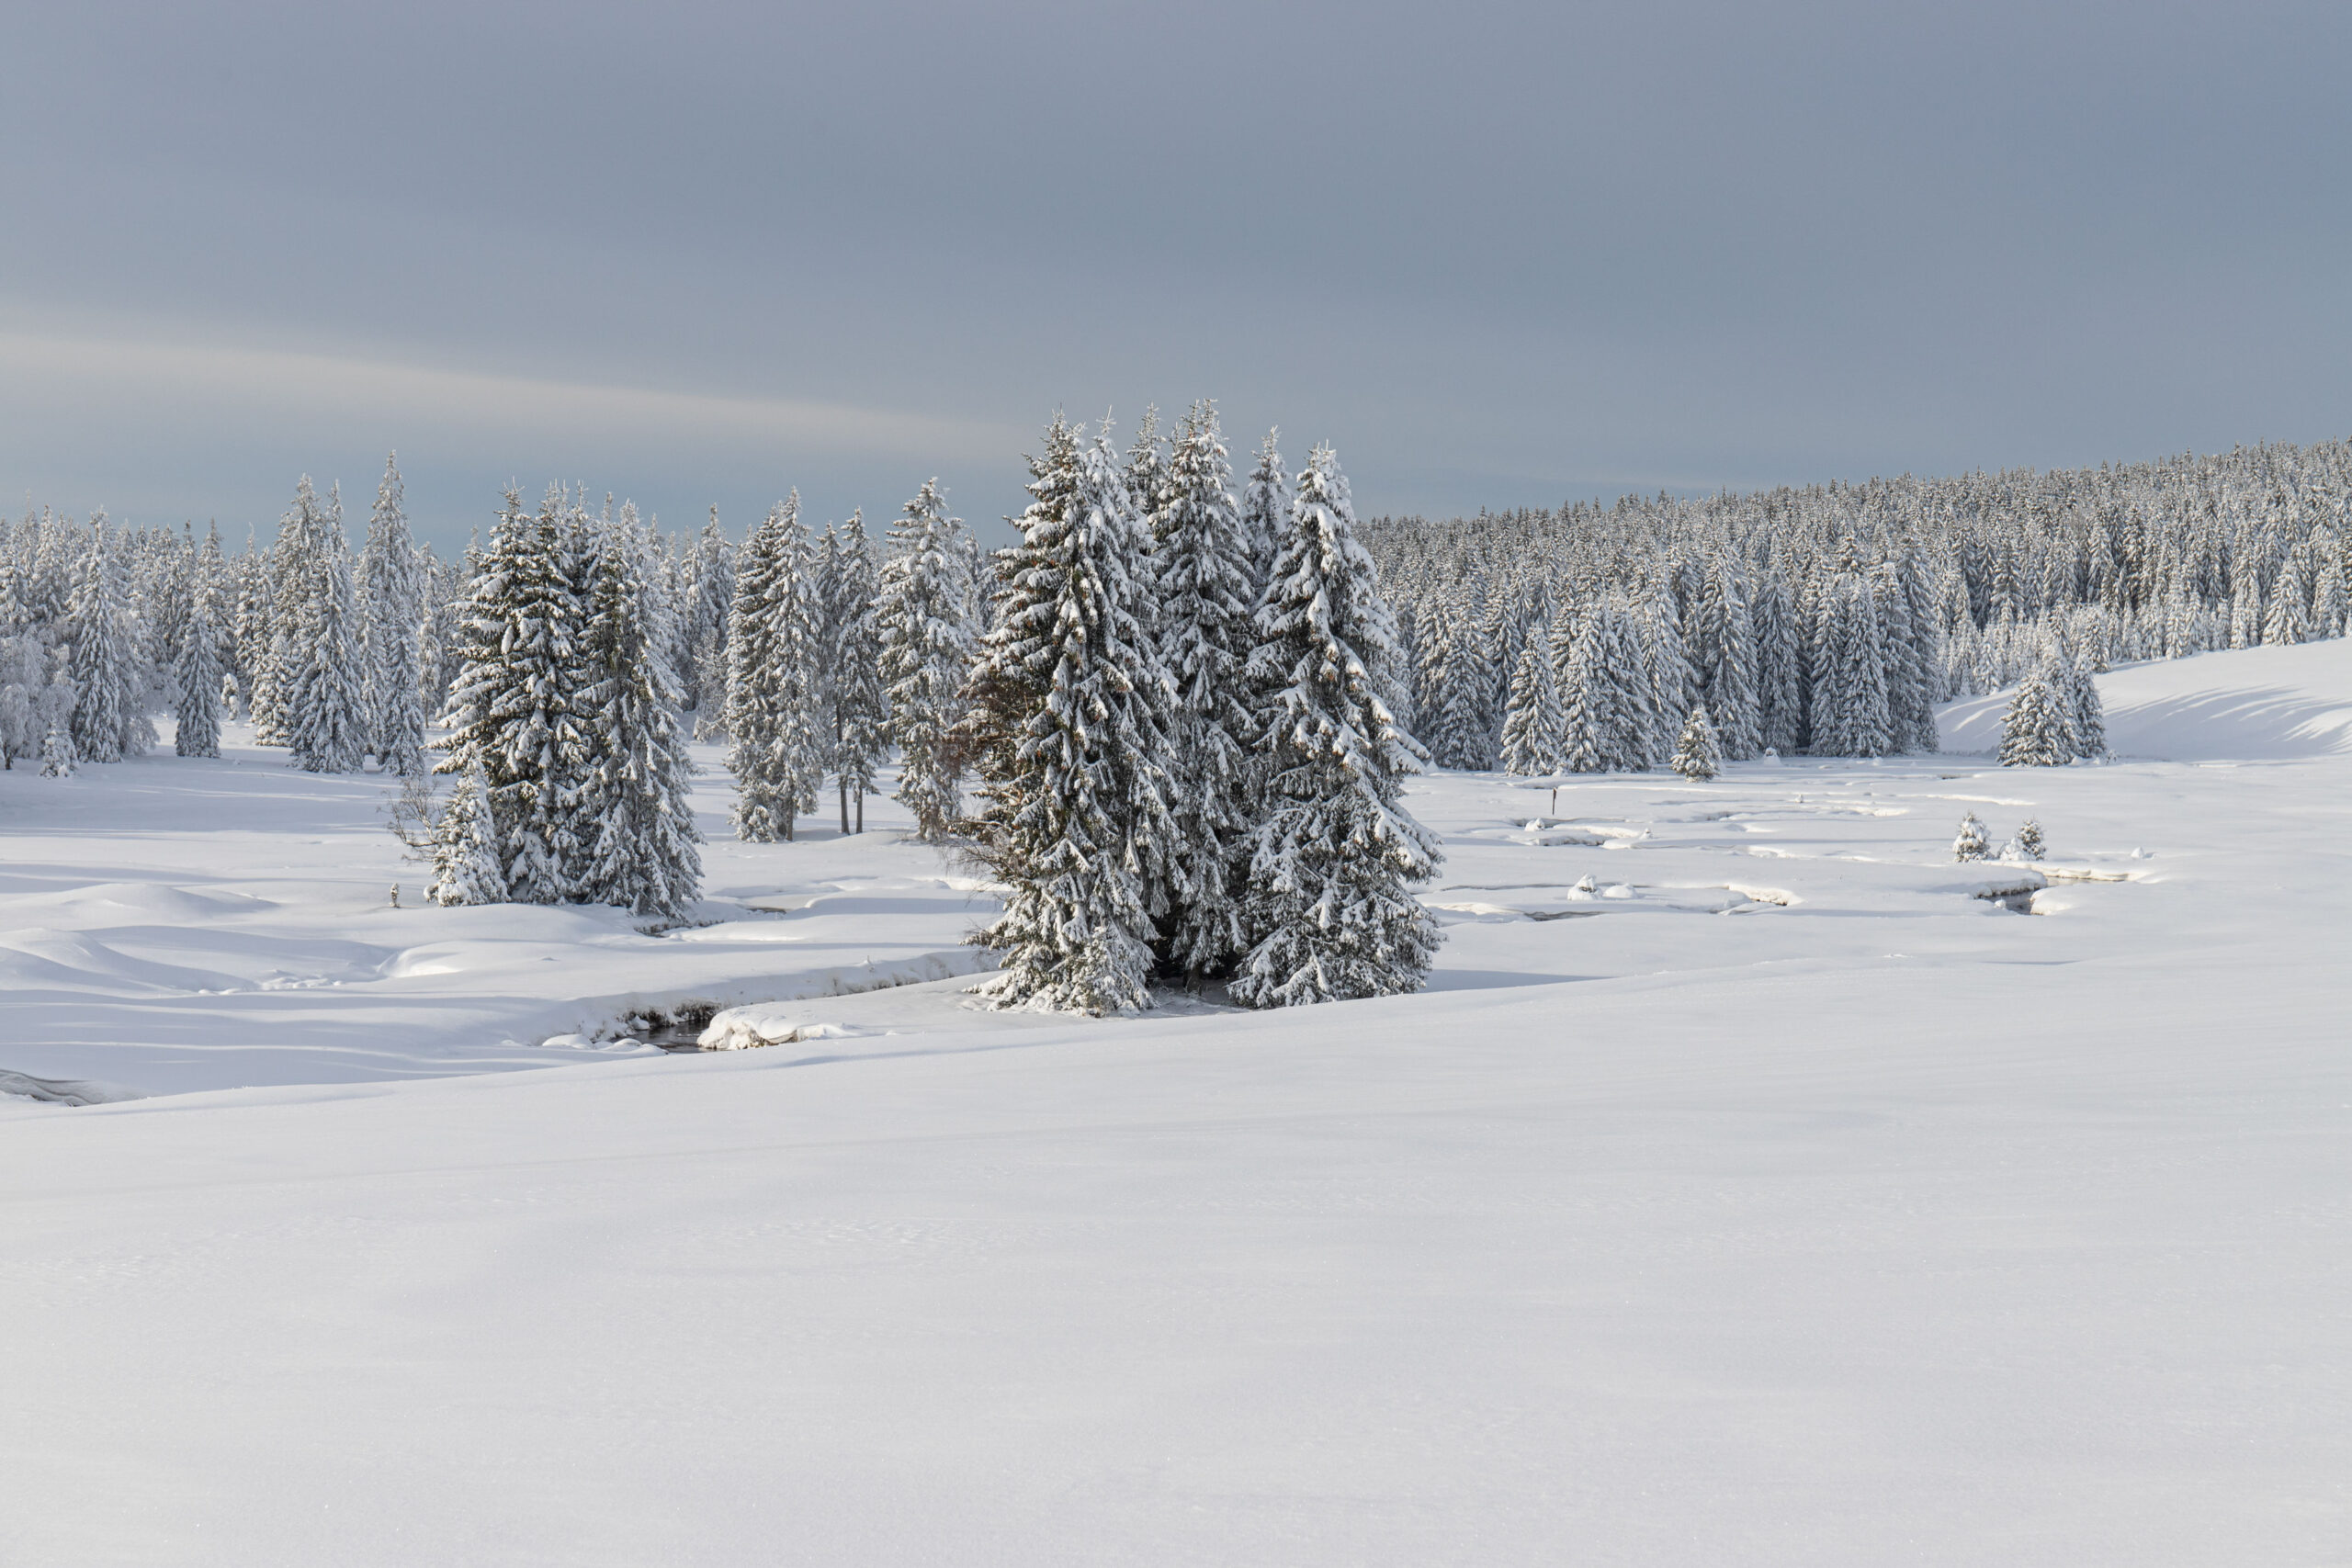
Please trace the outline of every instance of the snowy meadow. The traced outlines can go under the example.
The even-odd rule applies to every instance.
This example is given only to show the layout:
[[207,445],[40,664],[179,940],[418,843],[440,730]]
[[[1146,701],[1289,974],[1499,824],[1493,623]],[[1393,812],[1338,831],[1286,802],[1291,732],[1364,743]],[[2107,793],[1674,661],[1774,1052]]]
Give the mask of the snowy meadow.
[[[1175,993],[1125,1018],[973,1010],[971,931],[1001,905],[877,799],[862,837],[815,823],[788,843],[734,840],[717,748],[697,748],[703,897],[677,922],[586,907],[417,907],[420,869],[383,825],[392,779],[296,772],[231,721],[217,760],[153,755],[60,779],[0,772],[0,1316],[10,1337],[0,1557],[24,1562],[2324,1562],[2345,1539],[2352,1425],[2345,1332],[2346,785],[2352,783],[2352,645],[2339,639],[2121,666],[2098,678],[2116,761],[2054,769],[1995,766],[1999,696],[1944,705],[1939,754],[1727,762],[1719,777],[1436,772],[1405,784],[1445,863],[1418,895],[1445,939],[1419,993],[1261,1012]],[[1954,863],[1954,826],[1973,811],[1999,843],[2033,817],[2046,859]],[[652,1021],[700,1005],[710,1042],[764,1048],[673,1055],[640,1043]]]

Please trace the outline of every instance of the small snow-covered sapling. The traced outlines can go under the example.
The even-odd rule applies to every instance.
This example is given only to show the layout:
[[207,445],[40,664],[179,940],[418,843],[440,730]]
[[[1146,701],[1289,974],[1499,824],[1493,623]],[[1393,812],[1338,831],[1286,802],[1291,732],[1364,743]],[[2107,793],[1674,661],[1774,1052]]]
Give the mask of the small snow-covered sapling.
[[2028,818],[2021,826],[2005,853],[2005,858],[2035,861],[2042,860],[2045,851],[2045,843],[2042,830],[2037,819]]
[[1706,707],[1702,704],[1691,711],[1681,731],[1670,761],[1672,769],[1689,780],[1702,781],[1716,777],[1720,770],[1720,746]]
[[1964,863],[1985,860],[1989,853],[1989,840],[1984,824],[1971,811],[1964,815],[1953,844],[1955,862]]

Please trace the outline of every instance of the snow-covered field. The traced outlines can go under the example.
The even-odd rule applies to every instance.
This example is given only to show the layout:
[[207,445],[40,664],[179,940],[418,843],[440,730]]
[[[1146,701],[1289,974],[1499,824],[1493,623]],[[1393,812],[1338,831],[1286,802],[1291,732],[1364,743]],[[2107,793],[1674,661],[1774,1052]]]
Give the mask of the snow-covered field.
[[[958,939],[992,901],[872,806],[873,834],[756,848],[726,838],[724,778],[707,778],[707,922],[650,936],[609,911],[416,908],[423,878],[382,826],[383,780],[306,778],[247,746],[209,763],[162,756],[58,781],[0,773],[0,1070],[53,1098],[0,1100],[0,1563],[2326,1563],[2352,1541],[2351,1092],[2352,644],[2332,642],[2140,666],[2101,678],[2117,764],[2005,773],[1974,757],[1745,765],[1705,785],[1652,774],[1537,787],[1491,775],[1419,780],[1410,804],[1444,835],[1447,947],[1424,995],[1268,1016],[1193,1004],[1103,1022],[964,1010]],[[768,1049],[676,1056],[618,1042],[635,1014],[725,1003],[712,1035]],[[2031,814],[2052,845],[2042,866],[1952,864],[1953,826],[1972,808],[2003,839]],[[1948,746],[1988,746],[1996,705],[1949,712]]]

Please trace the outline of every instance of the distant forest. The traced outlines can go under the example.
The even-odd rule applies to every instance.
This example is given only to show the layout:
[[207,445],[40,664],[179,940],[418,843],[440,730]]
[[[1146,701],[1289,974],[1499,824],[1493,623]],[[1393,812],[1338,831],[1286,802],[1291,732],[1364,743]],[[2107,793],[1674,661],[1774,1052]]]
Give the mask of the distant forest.
[[1683,501],[1664,495],[1444,520],[1382,516],[1361,525],[1411,659],[1399,684],[1412,729],[1442,767],[1542,772],[1660,766],[1690,709],[1703,702],[1730,759],[1777,751],[1871,756],[1933,749],[1933,705],[2010,685],[2052,649],[2093,671],[2127,661],[2345,635],[2352,443],[2327,442],[2082,469],[1872,479]]

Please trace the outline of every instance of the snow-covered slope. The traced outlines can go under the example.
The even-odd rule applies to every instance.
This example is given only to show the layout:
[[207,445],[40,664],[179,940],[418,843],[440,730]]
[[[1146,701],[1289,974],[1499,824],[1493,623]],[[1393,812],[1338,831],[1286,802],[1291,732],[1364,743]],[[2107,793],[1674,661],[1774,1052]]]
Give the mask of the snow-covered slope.
[[[57,795],[1,777],[12,947],[28,966],[0,1016],[0,1069],[44,1041],[57,1076],[240,1080],[255,1057],[195,1048],[216,1028],[261,1028],[278,1082],[76,1109],[0,1099],[1,1562],[207,1564],[476,1562],[2132,1564],[2324,1563],[2351,1538],[2352,1397],[2343,937],[2352,926],[2352,755],[2233,767],[2164,761],[2007,773],[1964,759],[1746,767],[1703,786],[1664,776],[1574,781],[1559,794],[1488,775],[1423,780],[1410,799],[1446,837],[1442,964],[1424,995],[1262,1016],[1194,1008],[1138,1022],[970,1016],[950,981],[832,999],[795,1018],[817,1036],[727,1055],[580,1060],[548,1072],[472,1072],[558,1053],[428,1046],[431,1016],[465,1037],[695,954],[599,925],[499,932],[379,930],[367,800],[251,762],[280,804],[209,845],[171,759],[93,775]],[[714,853],[729,899],[787,905],[824,884],[946,875],[907,846],[818,840]],[[2033,814],[2052,843],[2045,868],[1951,864],[1952,824],[1973,808],[2004,836]],[[837,917],[931,934],[935,894],[898,888]],[[2279,682],[2253,655],[2211,655],[2177,678],[2222,691]],[[378,958],[444,944],[455,976],[364,976]],[[56,805],[139,789],[136,822]],[[187,990],[190,972],[253,986],[219,1001]],[[263,991],[255,964],[329,984]]]
[[[2098,677],[2111,749],[2122,757],[2178,760],[2270,760],[2352,752],[2352,638],[2298,645],[2266,647],[2126,666]],[[1952,705],[1939,716],[1942,742],[1949,751],[1990,753],[1997,750],[2007,693]]]

